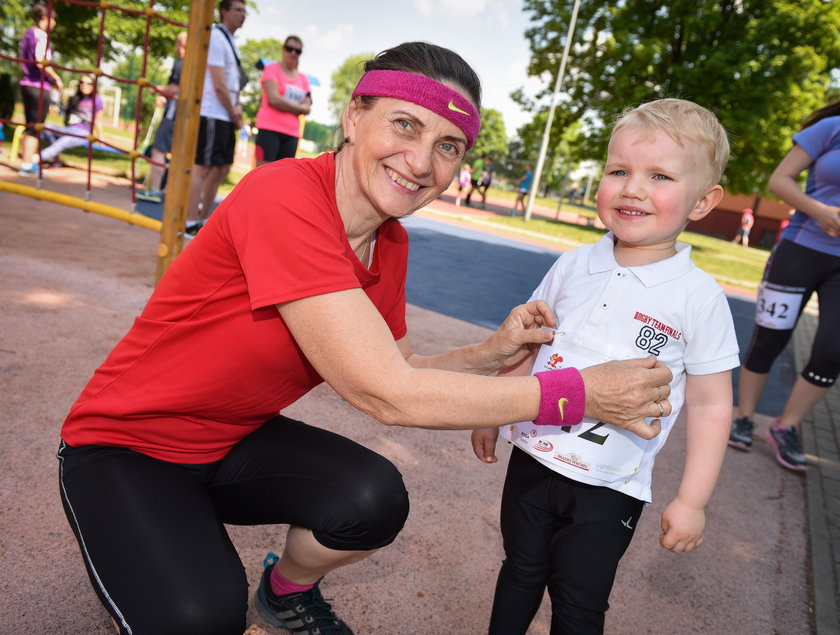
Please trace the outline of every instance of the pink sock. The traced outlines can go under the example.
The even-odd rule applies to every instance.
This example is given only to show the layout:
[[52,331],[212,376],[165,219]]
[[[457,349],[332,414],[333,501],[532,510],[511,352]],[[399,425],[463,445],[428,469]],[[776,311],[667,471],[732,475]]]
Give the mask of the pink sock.
[[283,576],[278,570],[276,565],[272,570],[269,581],[272,590],[277,596],[307,591],[312,588],[315,584],[302,585],[294,583]]

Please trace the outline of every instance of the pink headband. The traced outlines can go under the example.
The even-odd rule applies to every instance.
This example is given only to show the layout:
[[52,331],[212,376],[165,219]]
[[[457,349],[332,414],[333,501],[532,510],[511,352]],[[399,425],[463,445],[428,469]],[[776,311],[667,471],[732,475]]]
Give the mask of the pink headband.
[[383,70],[373,70],[364,74],[359,81],[351,97],[362,96],[382,97],[406,100],[426,108],[450,121],[460,129],[467,137],[467,149],[472,148],[480,128],[480,115],[470,101],[457,91],[437,81],[421,75],[401,71]]

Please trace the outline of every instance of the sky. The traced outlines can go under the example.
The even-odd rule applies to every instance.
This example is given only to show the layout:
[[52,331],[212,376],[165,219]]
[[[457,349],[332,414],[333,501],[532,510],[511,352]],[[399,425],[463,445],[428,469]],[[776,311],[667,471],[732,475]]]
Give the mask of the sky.
[[237,42],[274,38],[283,41],[290,33],[302,37],[304,51],[300,61],[299,70],[318,79],[321,85],[313,88],[313,107],[309,119],[324,124],[332,123],[327,104],[333,72],[351,55],[378,52],[403,42],[421,40],[447,47],[460,54],[477,72],[482,82],[484,107],[496,109],[502,113],[508,137],[513,137],[517,128],[529,121],[531,115],[520,110],[509,94],[519,87],[532,97],[541,86],[541,81],[525,76],[530,54],[524,33],[529,25],[520,0],[297,0],[257,0],[258,10],[251,9],[244,25],[236,34]]

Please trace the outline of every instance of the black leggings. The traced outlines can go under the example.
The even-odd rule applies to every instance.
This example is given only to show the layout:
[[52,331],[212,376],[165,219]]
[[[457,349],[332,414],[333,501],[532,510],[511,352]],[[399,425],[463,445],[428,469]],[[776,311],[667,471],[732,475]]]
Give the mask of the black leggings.
[[260,129],[257,134],[255,151],[256,155],[256,160],[262,162],[271,162],[286,158],[292,158],[296,155],[299,142],[299,138],[275,131]]
[[520,635],[526,633],[548,587],[552,608],[551,635],[585,635],[603,633],[608,600],[620,560],[630,543],[644,506],[642,501],[608,488],[581,483],[560,475],[516,447],[511,454],[502,497],[501,526],[506,556],[498,577],[489,630],[490,635]]
[[[829,387],[834,384],[840,372],[840,338],[837,333],[840,322],[840,257],[810,249],[784,239],[774,248],[765,270],[763,281],[803,294],[797,320],[813,292],[817,292],[819,303],[819,320],[809,360],[800,375],[808,382],[821,387]],[[793,333],[794,328],[778,330],[756,325],[744,361],[745,368],[756,373],[765,374],[769,372],[772,364],[788,343]],[[764,308],[779,310],[776,306]]]
[[280,416],[270,421],[236,445],[223,460],[210,464],[188,466],[165,462],[125,448],[98,446],[71,447],[62,442],[58,453],[61,494],[65,512],[77,538],[93,586],[104,606],[119,624],[122,633],[164,633],[241,634],[245,628],[248,588],[245,570],[223,525],[288,524],[312,529],[317,540],[326,547],[339,550],[373,550],[394,541],[409,513],[408,497],[400,473],[389,460],[340,435]]

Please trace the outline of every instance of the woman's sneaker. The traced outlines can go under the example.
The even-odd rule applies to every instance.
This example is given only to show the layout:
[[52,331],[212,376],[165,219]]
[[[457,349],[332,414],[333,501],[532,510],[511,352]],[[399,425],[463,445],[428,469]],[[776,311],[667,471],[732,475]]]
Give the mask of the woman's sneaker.
[[331,606],[322,596],[319,589],[320,580],[308,591],[278,596],[272,590],[270,584],[270,573],[279,558],[276,554],[269,553],[264,560],[264,569],[259,586],[253,598],[253,605],[260,617],[270,624],[296,634],[317,635],[333,633],[339,635],[353,635],[352,631],[334,613]]
[[733,421],[728,441],[728,445],[742,451],[750,451],[753,443],[753,436],[754,422],[747,416],[737,418]]
[[802,450],[797,428],[778,426],[778,418],[767,431],[767,438],[771,445],[775,451],[777,461],[783,466],[789,469],[797,471],[803,471],[807,470],[806,458]]

